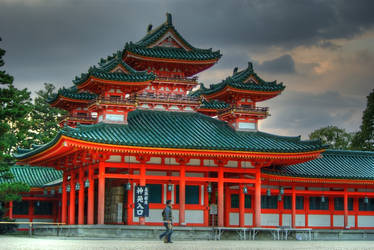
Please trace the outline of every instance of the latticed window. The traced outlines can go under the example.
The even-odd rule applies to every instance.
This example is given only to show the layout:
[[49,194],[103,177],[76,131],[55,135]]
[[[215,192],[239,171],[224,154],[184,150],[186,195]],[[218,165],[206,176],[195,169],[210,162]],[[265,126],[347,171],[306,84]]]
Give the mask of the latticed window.
[[[286,209],[292,209],[292,197],[290,196],[284,196],[283,199],[283,208]],[[303,210],[304,208],[304,197],[302,196],[296,196],[296,209],[299,210]]]
[[[231,194],[231,208],[239,208],[239,195],[237,194]],[[251,199],[252,199],[251,195],[245,195],[245,208],[251,208]]]
[[34,214],[37,215],[52,215],[53,213],[53,203],[48,201],[35,201],[33,202],[34,210]]
[[365,199],[363,198],[359,198],[359,211],[374,211],[374,198],[368,198],[368,202],[366,203],[365,204]]
[[149,203],[156,203],[161,204],[162,202],[162,184],[147,184],[149,195],[148,199]]
[[[186,185],[185,188],[185,204],[199,204],[199,188],[201,188],[197,185]],[[177,185],[176,188],[176,204],[179,204],[179,185]]]
[[325,197],[323,202],[322,197],[310,197],[309,200],[309,209],[312,210],[328,210],[329,208],[329,201],[328,197]]
[[27,215],[29,212],[29,201],[22,201],[20,202],[13,202],[13,214],[16,215]]
[[[342,197],[335,197],[334,200],[334,209],[340,211],[344,210],[344,198]],[[353,209],[353,198],[348,198],[348,210],[352,211]]]
[[278,207],[278,196],[270,196],[265,195],[261,196],[261,208],[264,209],[277,209]]

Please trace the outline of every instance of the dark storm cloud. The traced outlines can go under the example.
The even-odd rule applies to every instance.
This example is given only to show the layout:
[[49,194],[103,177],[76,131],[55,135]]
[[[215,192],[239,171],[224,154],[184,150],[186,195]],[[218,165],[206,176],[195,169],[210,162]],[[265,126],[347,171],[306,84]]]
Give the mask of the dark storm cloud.
[[277,100],[272,100],[266,103],[271,107],[270,111],[272,115],[264,124],[263,129],[282,129],[295,131],[295,133],[302,133],[305,138],[308,134],[316,129],[330,125],[335,125],[339,127],[347,128],[350,132],[359,126],[361,120],[355,120],[353,115],[357,115],[357,110],[363,110],[361,99],[342,95],[336,91],[331,91],[315,94],[289,90],[283,93]]
[[261,71],[272,73],[289,74],[295,73],[295,66],[293,58],[289,55],[288,54],[279,57],[275,59],[267,61],[265,61],[261,64],[260,64],[256,67]]

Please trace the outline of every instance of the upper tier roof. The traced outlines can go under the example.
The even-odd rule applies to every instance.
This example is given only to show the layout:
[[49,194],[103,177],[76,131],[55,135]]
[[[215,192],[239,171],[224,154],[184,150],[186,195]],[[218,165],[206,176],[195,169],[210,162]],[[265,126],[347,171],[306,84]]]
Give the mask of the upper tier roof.
[[22,182],[27,184],[31,187],[42,187],[46,184],[56,180],[62,178],[62,171],[56,170],[52,168],[41,167],[27,166],[15,165],[10,168],[10,172],[14,175],[14,179],[8,179],[0,178],[0,183],[9,183]]
[[263,172],[265,173],[282,176],[296,177],[332,179],[345,179],[374,180],[374,152],[339,150],[327,150],[322,153],[322,157],[306,162],[294,165],[280,167],[273,169],[264,169]]
[[261,132],[243,132],[236,131],[224,122],[199,113],[176,112],[141,110],[136,110],[129,113],[128,122],[126,125],[101,123],[93,125],[80,125],[76,128],[64,127],[53,141],[29,150],[19,150],[15,155],[18,159],[27,158],[39,152],[46,150],[55,144],[62,135],[84,141],[94,142],[115,145],[122,145],[158,148],[195,149],[261,152],[277,152],[281,153],[298,152],[308,152],[320,150],[326,148],[318,141],[301,141],[299,137],[288,137],[278,136]]
[[[108,57],[107,61],[102,58],[99,64],[99,67],[94,66],[89,68],[88,73],[84,74],[82,73],[80,77],[76,77],[72,82],[78,86],[82,84],[87,81],[90,77],[94,77],[99,79],[123,82],[142,82],[154,80],[155,76],[151,73],[147,73],[146,71],[137,71],[132,68],[124,62],[122,60],[120,56],[121,52],[116,52],[112,57]],[[110,72],[117,67],[121,68],[121,72]]]
[[[276,93],[283,91],[285,87],[282,82],[278,84],[276,81],[269,82],[265,81],[261,78],[254,72],[252,63],[249,62],[247,68],[241,71],[237,72],[234,71],[234,74],[217,84],[212,84],[208,89],[201,85],[201,89],[197,90],[197,93],[192,93],[192,95],[203,95],[208,97],[213,96],[218,96],[224,93],[227,88],[230,88],[230,91],[236,91],[240,92],[241,90],[248,91],[254,94],[258,93],[259,94],[263,93],[267,94]],[[266,96],[262,98],[268,99],[269,97]],[[271,99],[272,95],[269,95]]]
[[98,96],[96,95],[91,93],[83,92],[78,92],[76,86],[71,86],[73,87],[67,88],[64,87],[59,89],[56,95],[46,101],[49,103],[53,103],[58,99],[62,97],[64,97],[70,99],[79,101],[80,100],[92,100],[96,98]]
[[171,14],[167,13],[167,20],[157,28],[149,30],[147,34],[139,41],[135,43],[126,43],[123,53],[124,59],[125,61],[129,54],[154,59],[152,60],[161,59],[166,60],[164,59],[178,60],[179,63],[184,62],[183,63],[208,61],[212,65],[222,56],[220,51],[212,51],[212,49],[201,49],[193,47],[190,43],[185,40],[182,36],[175,28],[172,23],[172,19]]

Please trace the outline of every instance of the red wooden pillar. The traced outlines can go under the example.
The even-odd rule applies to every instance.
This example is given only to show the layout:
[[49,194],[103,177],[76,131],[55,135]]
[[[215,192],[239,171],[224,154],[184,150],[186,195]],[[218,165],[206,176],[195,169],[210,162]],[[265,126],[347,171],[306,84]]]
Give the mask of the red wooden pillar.
[[180,163],[182,164],[180,171],[179,191],[179,225],[185,225],[185,185],[186,184],[185,177],[185,167],[184,163]]
[[219,227],[223,227],[224,225],[224,181],[223,183],[224,176],[224,172],[223,165],[221,165],[219,166],[218,177],[218,217],[218,225]]
[[71,172],[70,185],[70,196],[69,213],[69,223],[70,225],[74,225],[75,223],[75,188],[75,174]]
[[348,226],[348,192],[347,188],[344,188],[344,228],[346,229]]
[[98,187],[98,214],[97,216],[98,220],[98,224],[104,224],[105,204],[105,169],[104,162],[100,162],[99,165]]
[[88,176],[89,184],[87,196],[88,201],[87,202],[87,224],[92,225],[90,224],[94,224],[94,189],[95,185],[93,175],[93,166],[90,165],[88,168]]
[[[146,170],[145,166],[146,162],[144,161],[142,161],[141,164],[140,172],[140,176],[139,185],[141,186],[145,186],[146,184]],[[141,225],[145,225],[145,217],[139,217],[139,224]]]
[[67,180],[67,174],[65,171],[63,175],[62,189],[62,193],[61,216],[61,223],[67,223],[67,194],[66,190]]
[[85,191],[84,182],[84,171],[82,166],[79,170],[79,185],[80,187],[78,195],[78,224],[82,225],[83,223],[84,225],[84,189]]
[[296,224],[296,189],[294,185],[292,188],[292,205],[291,214],[292,212],[291,217],[291,227],[294,228],[295,228]]
[[8,212],[9,216],[7,216],[11,219],[13,219],[13,201],[10,201],[9,204],[9,208]]
[[243,185],[239,185],[239,225],[240,227],[244,227],[245,225],[245,195],[243,191],[244,186]]
[[256,176],[255,191],[255,195],[254,214],[255,222],[254,226],[257,227],[261,227],[261,168],[256,168],[256,173],[255,178]]

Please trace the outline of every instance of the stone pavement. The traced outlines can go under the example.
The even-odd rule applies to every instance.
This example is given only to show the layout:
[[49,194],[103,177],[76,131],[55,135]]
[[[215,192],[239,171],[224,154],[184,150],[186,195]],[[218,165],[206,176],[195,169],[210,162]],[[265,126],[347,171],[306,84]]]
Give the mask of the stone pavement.
[[316,249],[320,250],[329,249],[335,250],[346,249],[355,249],[359,250],[366,249],[374,249],[374,241],[256,241],[237,241],[233,240],[229,241],[177,241],[172,244],[166,244],[160,241],[138,241],[111,239],[103,239],[50,237],[45,237],[11,236],[0,236],[0,250],[16,250],[20,249],[25,250],[43,249],[41,250],[56,249],[61,249],[98,250],[111,249],[116,250],[123,249],[128,250],[149,249],[164,249],[193,250],[202,249],[206,250],[225,249],[229,250],[244,249],[275,249],[279,250],[300,249]]

